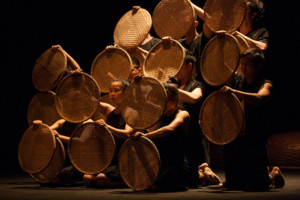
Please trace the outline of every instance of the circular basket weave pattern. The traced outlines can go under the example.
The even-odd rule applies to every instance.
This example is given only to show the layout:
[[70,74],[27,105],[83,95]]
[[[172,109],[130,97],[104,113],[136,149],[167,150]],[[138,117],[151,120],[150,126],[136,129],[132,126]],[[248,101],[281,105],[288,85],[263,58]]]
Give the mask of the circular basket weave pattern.
[[102,171],[107,167],[108,167],[111,162],[114,155],[115,149],[115,142],[113,137],[109,131],[106,128],[95,123],[90,122],[86,123],[75,129],[71,136],[68,151],[70,159],[75,168],[84,173],[91,174],[98,173]]
[[150,13],[146,10],[142,8],[139,8],[136,13],[133,13],[133,9],[124,14],[118,22],[115,28],[114,33],[114,43],[127,50],[127,49],[131,49],[137,46],[145,39],[151,28],[152,24],[152,19]]
[[153,77],[157,79],[162,82],[169,80],[169,78],[174,76],[178,73],[182,66],[184,59],[185,54],[185,50],[184,49],[180,43],[172,39],[170,43],[166,43],[162,41],[156,44],[149,52],[146,58],[144,65],[143,71],[144,75],[149,77]]
[[289,132],[283,132],[272,135],[268,137],[267,143],[268,157],[271,165],[275,166],[284,167],[299,167],[300,165],[300,132],[298,131],[291,131]]
[[225,36],[216,36],[210,40],[208,44],[205,47],[202,56],[200,68],[203,79],[210,85],[215,86],[219,86],[225,83],[234,73],[238,67],[240,54],[240,49],[236,39],[232,36],[226,33]]
[[108,93],[109,91],[110,85],[112,80],[118,78],[127,80],[131,71],[132,64],[130,56],[125,50],[117,47],[112,47],[111,49],[107,49],[103,51],[94,59],[91,70],[91,76],[95,79],[99,86],[101,90],[101,92]]
[[25,132],[22,137],[19,144],[18,151],[18,159],[21,167],[25,172],[32,173],[37,173],[43,170],[47,167],[51,160],[54,153],[56,147],[55,138],[51,130],[48,126],[44,124],[37,125],[39,126],[34,125],[30,126]]
[[58,84],[67,68],[67,60],[66,56],[62,50],[58,49],[54,49],[50,48],[41,54],[39,58],[37,59],[33,69],[32,75],[32,79],[34,87],[38,90],[41,91],[47,91],[52,89]]
[[158,151],[156,147],[152,141],[147,138],[143,137],[137,138],[131,138],[126,141],[121,148],[119,155],[119,167],[121,176],[124,182],[131,188],[135,190],[144,190],[148,188],[153,185],[158,175],[160,167],[160,156]]
[[35,95],[31,100],[27,110],[27,120],[29,125],[35,120],[40,120],[44,123],[50,126],[51,125],[55,122],[61,118],[56,109],[55,102],[55,100],[56,96],[54,92],[50,91],[46,92],[40,92]]
[[52,158],[48,166],[42,171],[38,173],[33,174],[29,174],[38,182],[43,183],[48,183],[53,181],[61,171],[62,170],[64,166],[65,156],[65,152],[64,147],[62,143],[59,138],[56,138],[56,146],[53,157]]
[[70,122],[77,123],[82,122],[90,118],[95,112],[98,106],[100,97],[100,92],[99,88],[97,84],[93,78],[87,74],[83,73],[76,73],[68,76],[63,79],[60,83],[57,88],[56,95],[57,97],[55,102],[57,110],[61,117]]
[[165,36],[169,36],[176,40],[177,40],[184,36],[188,31],[191,27],[194,20],[194,13],[193,8],[189,0],[162,0],[156,7],[153,13],[153,26],[155,31],[160,38],[162,38]]
[[228,144],[235,139],[241,130],[243,124],[244,116],[241,104],[235,95],[230,93],[225,93],[220,91],[216,91],[209,96],[207,98],[203,104],[199,115],[199,119],[201,128],[204,134],[208,140],[215,144],[222,145]]
[[203,8],[205,12],[204,15],[204,20],[207,25],[212,31],[216,33],[218,31],[225,31],[228,33],[230,33],[238,29],[239,27],[242,23],[244,19],[246,12],[247,6],[245,0],[207,0]]
[[122,108],[121,112],[122,116],[128,125],[137,130],[147,129],[155,124],[161,117],[164,112],[166,105],[167,99],[167,95],[163,85],[155,78],[147,77],[143,77],[138,83],[134,82],[129,85],[126,89],[123,95],[122,102]]

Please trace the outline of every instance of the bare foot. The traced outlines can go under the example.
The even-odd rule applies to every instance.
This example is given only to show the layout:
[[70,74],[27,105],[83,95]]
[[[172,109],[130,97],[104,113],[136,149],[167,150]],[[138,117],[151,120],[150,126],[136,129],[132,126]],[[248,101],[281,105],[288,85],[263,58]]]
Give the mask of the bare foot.
[[222,185],[220,178],[212,171],[209,167],[207,163],[202,163],[198,168],[199,177],[201,181],[202,185]]
[[280,167],[274,166],[270,173],[269,172],[269,176],[271,181],[270,187],[273,188],[281,188],[285,185],[285,181],[283,176],[279,168]]

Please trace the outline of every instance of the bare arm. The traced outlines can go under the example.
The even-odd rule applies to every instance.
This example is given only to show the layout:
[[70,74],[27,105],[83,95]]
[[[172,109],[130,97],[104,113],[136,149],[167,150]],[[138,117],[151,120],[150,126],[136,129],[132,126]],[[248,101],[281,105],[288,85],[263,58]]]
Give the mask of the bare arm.
[[67,58],[67,61],[70,66],[72,69],[73,70],[77,72],[82,72],[82,70],[79,64],[75,61],[73,57],[72,57],[59,45],[53,45],[52,48],[58,49],[62,50],[65,54]]
[[195,12],[200,19],[204,22],[203,25],[203,34],[204,34],[206,38],[211,39],[214,34],[208,27],[206,23],[205,22],[205,16],[204,18],[205,14],[203,13],[205,13],[203,9],[191,2],[191,3],[193,7]]
[[105,123],[106,122],[103,119],[97,120],[96,123],[101,124],[99,125],[104,126],[111,131],[112,134],[121,139],[125,140],[130,137],[130,136],[134,131],[135,130],[131,128],[131,127],[126,124],[125,129],[119,129]]
[[183,129],[186,133],[188,128],[190,117],[189,119],[189,114],[185,111],[179,111],[176,116],[174,120],[168,125],[160,128],[154,131],[147,133],[143,134],[140,132],[135,133],[133,136],[143,135],[144,136],[150,138],[157,138],[166,137],[172,134],[175,130],[179,128],[183,128]]
[[267,49],[268,45],[265,43],[260,41],[254,40],[247,36],[237,31],[232,34],[236,34],[242,37],[246,40],[250,47],[251,48],[257,48],[263,51]]
[[238,98],[242,99],[246,102],[253,105],[261,105],[267,100],[268,100],[271,95],[272,91],[272,84],[268,83],[263,84],[257,93],[253,93],[245,92],[238,90],[233,89],[227,86],[223,86],[225,87],[221,88],[225,91],[229,91],[236,95]]
[[180,89],[178,89],[179,93],[179,99],[181,99],[183,101],[187,103],[193,104],[197,103],[201,100],[203,95],[202,90],[201,88],[196,88],[191,92],[190,92]]

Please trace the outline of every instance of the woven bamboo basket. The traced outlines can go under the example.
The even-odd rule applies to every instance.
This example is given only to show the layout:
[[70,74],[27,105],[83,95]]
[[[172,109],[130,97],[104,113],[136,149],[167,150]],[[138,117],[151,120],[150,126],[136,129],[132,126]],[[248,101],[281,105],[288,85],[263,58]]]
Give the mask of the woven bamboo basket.
[[148,77],[144,77],[138,82],[134,82],[129,85],[126,89],[123,95],[122,102],[122,108],[121,113],[123,118],[128,125],[137,130],[141,130],[146,129],[154,125],[160,119],[164,112],[166,105],[167,99],[167,95],[163,85],[155,78]]
[[221,91],[216,91],[207,97],[202,106],[199,116],[199,122],[204,135],[210,141],[215,144],[220,145],[224,145],[229,143],[233,141],[237,137],[240,132],[242,128],[244,119],[244,115],[242,107],[240,102],[234,94],[230,93],[225,93]]
[[43,52],[37,60],[34,66],[32,74],[32,78],[33,84],[36,89],[40,91],[47,91],[53,89],[59,82],[62,79],[63,75],[67,68],[67,58],[63,51],[59,49],[55,49],[51,48]]
[[96,82],[90,75],[83,73],[75,73],[69,75],[62,80],[58,86],[56,92],[57,97],[55,101],[56,106],[57,110],[61,117],[70,122],[77,123],[83,122],[91,117],[95,113],[99,103],[100,95],[100,90]]
[[116,146],[115,147],[115,142],[113,137],[109,130],[102,126],[93,122],[89,122],[82,125],[75,129],[71,136],[68,148],[68,153],[71,161],[75,168],[79,170],[80,172],[88,174],[95,174],[100,172],[107,168],[111,162],[113,158]]
[[64,147],[62,143],[59,138],[56,137],[56,146],[53,157],[52,158],[49,164],[45,169],[38,173],[30,174],[33,178],[35,180],[40,183],[48,183],[53,181],[61,171],[63,169],[65,160],[65,152]]
[[194,11],[190,1],[186,0],[162,0],[156,7],[153,13],[153,26],[155,31],[160,38],[167,36],[169,36],[176,40],[182,38],[188,31],[192,25],[195,20],[194,15]]
[[235,72],[239,64],[240,50],[237,40],[232,36],[226,33],[223,37],[218,35],[213,38],[208,42],[203,51],[201,60],[200,65],[200,70],[203,78],[206,83],[212,86],[220,86],[226,83],[232,76]]
[[111,47],[113,48],[103,50],[94,60],[91,69],[91,76],[95,79],[103,93],[108,93],[109,91],[110,85],[112,80],[118,78],[127,80],[131,71],[132,67],[132,62],[130,56],[124,49],[117,47]]
[[158,175],[160,167],[160,156],[158,151],[156,147],[152,141],[147,138],[142,136],[138,138],[128,138],[122,146],[119,155],[119,168],[121,176],[124,182],[131,188],[138,191],[146,189],[153,185]]
[[123,48],[127,50],[132,49],[136,47],[145,39],[151,28],[152,24],[152,19],[150,14],[146,9],[140,8],[135,12],[131,10],[127,12],[121,17],[116,26],[114,30],[114,43]]
[[46,91],[48,92],[40,92],[35,95],[34,96],[31,100],[28,107],[27,112],[27,120],[29,125],[31,125],[34,120],[40,120],[44,123],[50,126],[55,122],[61,118],[56,109],[55,100],[56,96],[54,92],[50,91]]
[[18,157],[19,163],[21,167],[25,172],[33,174],[34,173],[38,173],[45,169],[49,164],[53,156],[56,145],[55,138],[49,126],[45,124],[41,124],[39,125],[33,125],[28,128],[22,136],[18,148]]
[[143,73],[146,76],[155,78],[162,82],[168,81],[170,77],[174,76],[178,73],[182,66],[184,61],[185,54],[185,50],[180,43],[172,39],[171,38],[171,42],[169,43],[162,41],[158,43],[154,46],[152,47],[147,56],[144,64]]
[[238,29],[242,23],[246,14],[247,5],[246,4],[245,0],[207,0],[203,8],[204,10],[204,20],[208,27],[214,32],[222,31],[226,31],[226,33],[230,33]]

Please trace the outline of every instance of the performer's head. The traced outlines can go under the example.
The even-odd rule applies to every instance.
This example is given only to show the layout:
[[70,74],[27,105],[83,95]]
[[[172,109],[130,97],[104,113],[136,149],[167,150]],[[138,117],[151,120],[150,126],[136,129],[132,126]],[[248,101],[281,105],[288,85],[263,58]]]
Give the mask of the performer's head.
[[188,77],[191,78],[195,72],[196,67],[195,69],[194,65],[195,67],[196,58],[188,51],[187,51],[185,56],[183,64],[180,70],[176,76],[178,79],[180,81]]
[[265,58],[263,53],[261,50],[252,48],[254,49],[249,49],[242,53],[240,57],[240,61],[241,69],[242,73],[246,79],[254,79],[259,73],[264,64]]
[[247,13],[245,19],[245,20],[249,19],[253,21],[255,23],[261,18],[262,18],[264,11],[264,6],[262,0],[246,0],[247,8]]
[[126,80],[120,79],[115,79],[111,81],[109,96],[110,100],[111,100],[113,105],[115,106],[117,105],[121,105],[122,101],[122,97],[123,93],[129,84],[130,83]]
[[166,82],[162,84],[164,85],[167,95],[167,104],[165,112],[167,116],[168,116],[174,113],[178,108],[177,103],[178,105],[178,91],[177,87],[174,84],[170,83],[166,83]]

